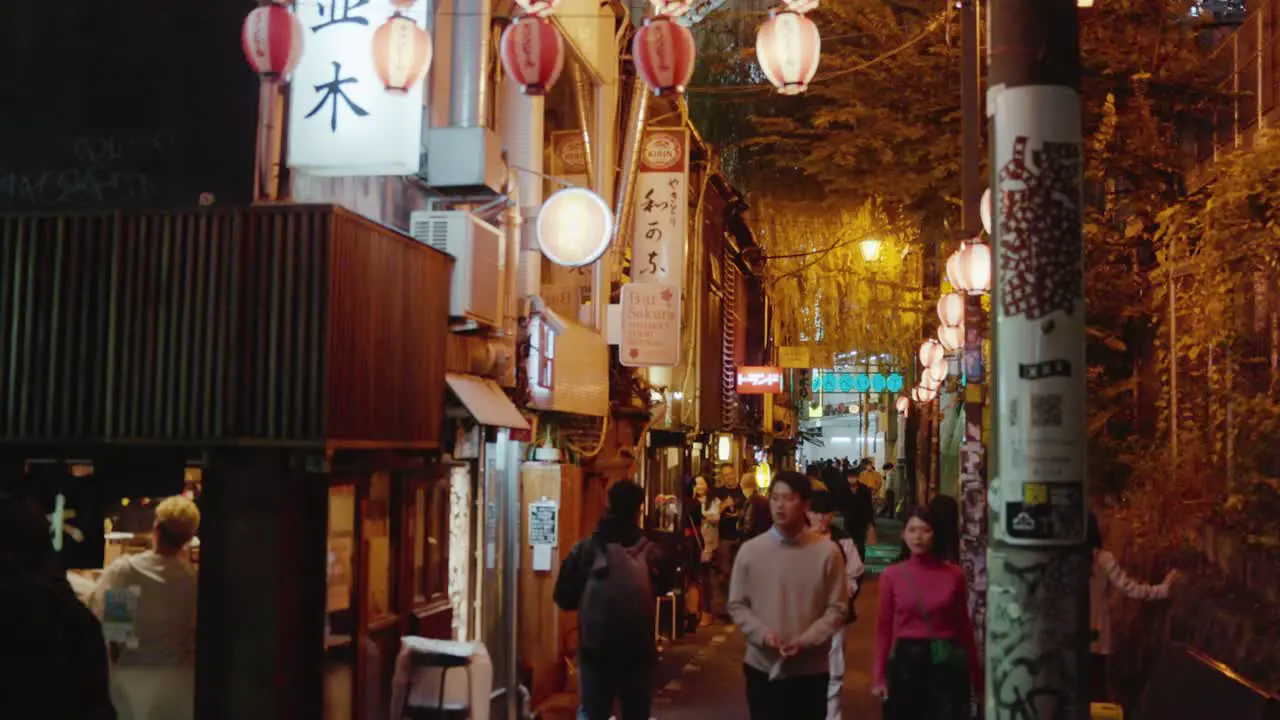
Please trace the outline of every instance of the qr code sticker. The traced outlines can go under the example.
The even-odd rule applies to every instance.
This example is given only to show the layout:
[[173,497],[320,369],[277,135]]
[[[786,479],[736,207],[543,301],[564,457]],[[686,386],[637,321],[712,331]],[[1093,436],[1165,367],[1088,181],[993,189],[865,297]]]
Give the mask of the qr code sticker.
[[1058,394],[1032,394],[1031,399],[1031,427],[1036,428],[1057,428],[1063,426],[1063,396]]

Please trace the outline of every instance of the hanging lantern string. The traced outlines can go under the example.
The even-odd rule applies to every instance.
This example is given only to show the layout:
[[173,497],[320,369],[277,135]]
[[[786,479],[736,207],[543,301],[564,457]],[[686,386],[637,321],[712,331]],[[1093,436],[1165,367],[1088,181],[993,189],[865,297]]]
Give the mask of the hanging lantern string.
[[508,163],[507,167],[513,170],[531,175],[537,176],[557,184],[564,188],[578,188],[590,190],[591,188],[539,171]]
[[[943,25],[949,13],[942,13],[927,25],[918,35],[898,46],[880,55],[865,61],[853,67],[821,73],[810,82],[809,86],[847,76],[864,70],[904,52],[925,39]],[[746,85],[694,86],[686,87],[687,91],[705,94],[742,95],[758,93],[776,93],[776,88],[770,84]]]

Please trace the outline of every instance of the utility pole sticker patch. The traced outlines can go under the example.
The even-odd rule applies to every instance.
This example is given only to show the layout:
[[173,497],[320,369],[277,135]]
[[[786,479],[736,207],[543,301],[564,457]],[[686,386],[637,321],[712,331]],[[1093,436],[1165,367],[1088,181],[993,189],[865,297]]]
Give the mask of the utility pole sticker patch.
[[1019,136],[1014,143],[1012,157],[1000,170],[1001,187],[1004,188],[1000,204],[1001,251],[998,255],[1002,315],[1007,317],[1022,316],[1031,321],[1042,319],[1058,310],[1072,316],[1083,295],[1083,260],[1080,209],[1080,150],[1077,144],[1044,142],[1039,150],[1028,152],[1028,137]]

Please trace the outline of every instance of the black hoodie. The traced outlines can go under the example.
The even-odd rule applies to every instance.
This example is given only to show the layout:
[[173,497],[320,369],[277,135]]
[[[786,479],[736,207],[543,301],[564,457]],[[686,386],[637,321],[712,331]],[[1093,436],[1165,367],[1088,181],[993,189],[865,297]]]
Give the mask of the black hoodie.
[[[606,513],[591,536],[580,540],[573,548],[562,565],[554,588],[554,600],[561,609],[567,611],[577,611],[579,606],[595,556],[596,548],[612,543],[620,544],[625,547],[632,547],[644,538],[644,534],[634,521]],[[651,557],[651,571],[655,596],[664,595],[674,586],[675,570],[666,554],[655,545]]]

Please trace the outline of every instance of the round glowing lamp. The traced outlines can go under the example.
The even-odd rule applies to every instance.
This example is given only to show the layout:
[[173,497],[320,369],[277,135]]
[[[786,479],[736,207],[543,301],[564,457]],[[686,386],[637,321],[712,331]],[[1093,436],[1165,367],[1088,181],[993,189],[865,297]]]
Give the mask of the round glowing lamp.
[[598,195],[588,189],[575,187],[561,190],[553,194],[545,201],[536,218],[536,234],[540,248],[544,255],[554,263],[566,267],[581,267],[597,261],[608,248],[614,228],[613,216],[606,202]]

